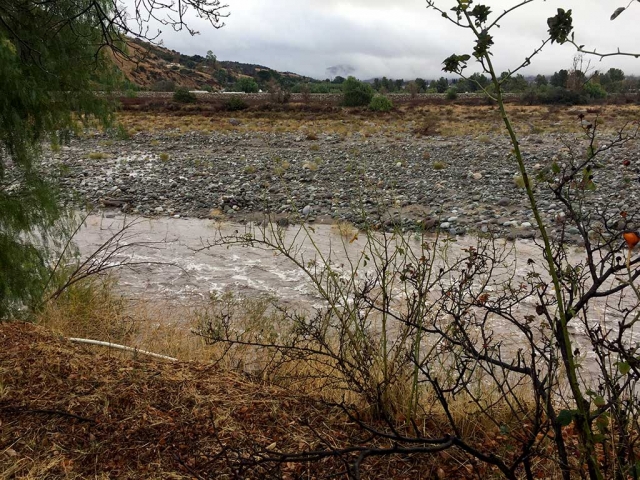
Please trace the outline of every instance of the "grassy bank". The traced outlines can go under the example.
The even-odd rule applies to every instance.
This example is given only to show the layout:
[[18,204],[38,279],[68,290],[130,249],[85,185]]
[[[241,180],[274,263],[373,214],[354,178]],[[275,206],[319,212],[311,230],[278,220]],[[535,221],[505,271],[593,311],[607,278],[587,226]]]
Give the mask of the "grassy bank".
[[[187,105],[173,109],[167,104],[154,109],[144,108],[125,108],[119,114],[119,119],[130,133],[145,132],[160,132],[166,130],[209,132],[224,131],[283,133],[297,133],[304,137],[325,134],[347,137],[359,134],[365,137],[412,135],[420,136],[441,135],[446,136],[503,134],[503,126],[498,109],[494,106],[446,104],[442,105],[403,105],[388,113],[372,112],[365,108],[357,109],[326,108],[320,109],[307,109],[304,105],[281,107],[268,110],[256,108],[236,112],[214,111]],[[640,109],[637,105],[604,105],[600,106],[513,106],[511,110],[515,126],[520,135],[551,133],[577,133],[582,131],[578,115],[583,112],[592,118],[597,112],[600,116],[599,127],[604,131],[622,127],[625,123],[636,120]]]
[[[360,420],[381,432],[437,437],[447,433],[447,418],[434,399],[424,396],[415,424],[399,415],[392,419],[373,418],[365,401],[353,393],[345,411],[344,378],[335,377],[335,389],[328,388],[329,366],[307,362],[279,364],[275,358],[250,347],[230,353],[222,345],[209,345],[189,330],[224,312],[234,321],[240,316],[250,323],[267,322],[271,314],[263,302],[227,298],[214,300],[208,309],[190,312],[180,309],[159,311],[147,302],[135,302],[118,296],[112,282],[97,282],[72,288],[42,313],[37,325],[13,323],[0,324],[0,478],[347,478],[347,462],[356,461],[361,449],[390,453],[365,456],[360,471],[362,478],[380,479],[455,478],[500,478],[497,471],[454,447],[435,454],[418,451],[423,446],[411,442],[398,451],[398,442],[362,428]],[[517,452],[518,435],[530,428],[511,416],[494,391],[478,391],[491,408],[492,421],[462,394],[449,408],[467,441],[506,458]],[[99,347],[71,344],[65,336],[94,338],[179,357],[176,363]],[[558,471],[553,455],[543,461],[545,445],[552,451],[551,439],[541,438],[537,449],[541,459],[534,466],[537,478],[556,478]],[[281,452],[317,452],[324,453],[311,461],[280,457]],[[572,428],[565,431],[569,450],[576,450]],[[339,449],[356,447],[354,452],[333,456]],[[404,402],[400,389],[397,398],[388,401]]]

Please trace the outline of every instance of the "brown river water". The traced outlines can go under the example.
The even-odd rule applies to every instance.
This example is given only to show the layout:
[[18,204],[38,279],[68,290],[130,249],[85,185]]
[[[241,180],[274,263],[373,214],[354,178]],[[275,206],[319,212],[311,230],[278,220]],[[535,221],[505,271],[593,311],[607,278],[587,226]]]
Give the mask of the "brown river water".
[[[270,295],[287,304],[311,310],[325,306],[304,273],[288,259],[269,250],[237,246],[217,246],[202,249],[218,234],[229,235],[246,231],[247,225],[215,222],[208,220],[173,218],[127,218],[116,215],[111,217],[95,215],[88,217],[75,239],[82,256],[90,255],[121,228],[124,222],[132,222],[119,245],[129,245],[108,261],[115,263],[122,262],[135,264],[115,270],[121,292],[130,297],[170,302],[191,307],[204,304],[212,292],[232,292],[243,296]],[[299,253],[308,261],[320,252],[326,256],[330,255],[337,265],[346,264],[348,258],[356,258],[366,246],[366,237],[362,235],[351,242],[345,241],[336,228],[329,225],[314,225],[311,232],[292,225],[287,231],[288,240],[299,247]],[[524,282],[528,271],[527,259],[535,259],[539,266],[542,262],[541,249],[531,240],[519,240],[515,242],[497,241],[506,248],[503,259],[486,291],[499,288],[500,283],[509,279],[517,284]],[[621,316],[611,305],[621,300],[617,296],[614,301],[597,300],[593,305],[590,314],[595,322],[603,322],[614,329]],[[474,245],[477,239],[468,235],[447,243],[447,249],[439,255],[438,262],[450,262],[465,253],[461,250]],[[509,341],[513,327],[498,317],[492,327]],[[535,300],[527,301],[516,307],[520,314],[535,312]],[[585,255],[579,247],[571,247],[569,258],[570,262],[579,262]],[[572,325],[572,331],[579,343],[585,340],[581,324]],[[621,302],[632,304],[634,299],[627,295]],[[408,243],[419,246],[420,242],[411,238]],[[631,341],[640,339],[639,335],[633,333]]]

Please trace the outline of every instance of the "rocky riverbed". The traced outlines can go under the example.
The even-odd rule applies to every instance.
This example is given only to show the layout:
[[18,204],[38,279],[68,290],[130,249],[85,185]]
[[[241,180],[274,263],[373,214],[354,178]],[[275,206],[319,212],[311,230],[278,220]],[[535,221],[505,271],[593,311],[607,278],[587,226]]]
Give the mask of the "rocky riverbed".
[[[126,140],[115,140],[99,135],[76,139],[56,153],[47,155],[47,168],[59,178],[64,196],[77,205],[92,205],[147,216],[223,218],[236,222],[261,218],[267,212],[280,222],[296,221],[325,222],[347,221],[359,225],[366,219],[386,226],[399,225],[405,228],[440,228],[454,235],[490,231],[508,238],[531,238],[535,236],[534,220],[523,189],[518,186],[517,171],[511,152],[512,148],[506,136],[372,136],[356,135],[349,136],[246,132],[182,133],[169,131],[159,134],[138,133]],[[593,174],[596,189],[587,193],[585,209],[606,208],[612,211],[635,211],[640,197],[638,143],[632,142],[602,153]],[[570,154],[585,155],[588,144],[578,136],[563,134],[541,134],[522,137],[521,144],[527,165],[534,174],[549,168],[555,162],[560,166],[568,165]],[[555,229],[566,213],[541,181],[536,187],[543,218]],[[579,233],[570,227],[566,230],[570,236]],[[602,136],[599,145],[607,145],[607,137]]]

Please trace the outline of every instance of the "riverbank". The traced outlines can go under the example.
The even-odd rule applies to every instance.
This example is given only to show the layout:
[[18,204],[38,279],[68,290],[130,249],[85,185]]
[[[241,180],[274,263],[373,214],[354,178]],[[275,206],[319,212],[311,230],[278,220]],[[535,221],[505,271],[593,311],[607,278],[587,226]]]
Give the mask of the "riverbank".
[[[456,107],[421,112],[404,112],[388,117],[355,117],[350,121],[331,116],[314,120],[254,115],[212,118],[213,124],[205,117],[172,117],[124,116],[122,120],[132,134],[125,140],[98,134],[76,139],[48,157],[46,168],[57,173],[65,198],[77,204],[116,209],[133,215],[209,218],[237,221],[261,221],[266,214],[278,222],[345,222],[411,229],[441,229],[453,235],[487,231],[506,238],[533,238],[536,234],[535,223],[511,155],[510,140],[500,132],[500,119],[490,107]],[[583,157],[589,144],[580,132],[578,109],[550,110],[518,108],[514,115],[522,135],[521,144],[527,165],[535,177],[550,176],[553,182],[552,164],[564,168]],[[631,211],[640,199],[638,145],[631,142],[601,154],[593,178],[596,189],[587,193],[585,209],[596,210],[605,205],[613,212]],[[538,180],[537,190],[543,218],[559,235],[564,211],[544,181]],[[606,127],[600,139],[601,146],[615,138],[615,128],[637,115],[633,107],[608,107],[601,114],[600,122]],[[420,119],[432,123],[432,132],[421,132]],[[565,235],[578,242],[576,229],[567,229]]]

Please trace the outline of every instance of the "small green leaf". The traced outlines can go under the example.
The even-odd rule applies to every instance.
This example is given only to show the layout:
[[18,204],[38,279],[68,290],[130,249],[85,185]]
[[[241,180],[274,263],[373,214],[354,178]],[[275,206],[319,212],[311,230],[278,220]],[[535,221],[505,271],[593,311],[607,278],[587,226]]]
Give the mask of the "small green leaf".
[[554,162],[551,167],[554,174],[557,174],[561,172],[561,168],[560,167],[557,163],[558,162]]
[[598,407],[602,407],[606,404],[605,399],[601,396],[599,395],[595,397],[593,401],[596,406]]
[[617,362],[616,364],[620,373],[623,375],[627,375],[629,373],[630,369],[630,364],[626,362]]
[[557,417],[557,419],[558,423],[562,426],[568,426],[572,423],[573,419],[573,414],[571,410],[563,409],[565,410],[560,411]]

